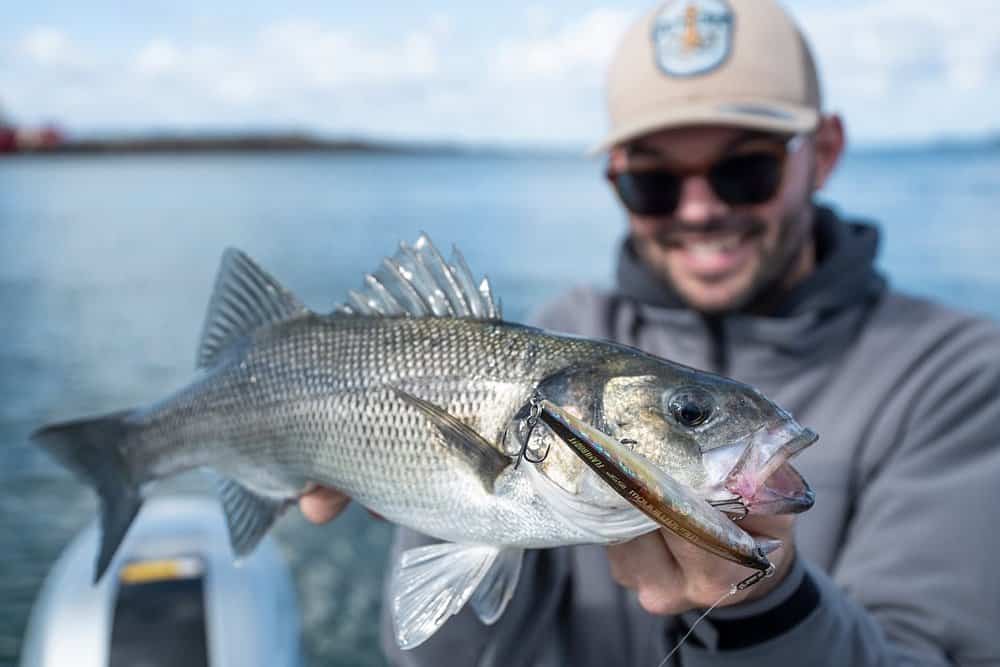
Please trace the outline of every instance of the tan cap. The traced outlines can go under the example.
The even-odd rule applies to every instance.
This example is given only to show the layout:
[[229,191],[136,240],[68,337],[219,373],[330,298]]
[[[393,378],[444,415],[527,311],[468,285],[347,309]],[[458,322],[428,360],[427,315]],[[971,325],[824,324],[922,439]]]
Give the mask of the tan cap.
[[628,29],[616,51],[608,73],[607,100],[611,126],[609,134],[594,151],[600,151],[653,131],[687,125],[726,125],[786,133],[806,132],[816,128],[820,117],[821,97],[815,64],[805,39],[788,14],[774,0],[668,0],[639,19]]

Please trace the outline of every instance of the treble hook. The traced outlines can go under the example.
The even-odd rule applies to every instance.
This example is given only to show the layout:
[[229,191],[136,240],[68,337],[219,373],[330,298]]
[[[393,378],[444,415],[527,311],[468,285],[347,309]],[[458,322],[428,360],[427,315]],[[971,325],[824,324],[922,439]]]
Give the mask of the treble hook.
[[541,403],[542,399],[537,393],[533,393],[529,400],[529,414],[526,421],[527,432],[522,441],[520,450],[517,455],[517,460],[514,467],[518,468],[522,460],[526,460],[530,463],[537,464],[542,463],[547,457],[551,447],[551,442],[546,448],[544,453],[537,459],[531,457],[528,453],[528,445],[532,435],[538,423],[542,409]]
[[749,509],[742,499],[737,497],[733,497],[725,500],[717,500],[709,501],[709,504],[718,509],[728,512],[731,508],[738,508],[740,513],[730,517],[732,521],[739,522],[746,518],[749,514]]

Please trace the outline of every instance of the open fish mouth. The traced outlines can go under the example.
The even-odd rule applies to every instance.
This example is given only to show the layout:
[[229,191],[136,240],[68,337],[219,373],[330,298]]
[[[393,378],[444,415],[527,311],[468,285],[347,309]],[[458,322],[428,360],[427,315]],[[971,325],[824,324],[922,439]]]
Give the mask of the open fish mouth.
[[809,485],[797,470],[790,463],[784,463],[753,492],[737,496],[742,507],[740,513],[758,515],[791,514],[804,512],[813,506],[815,499],[814,493]]
[[713,468],[724,470],[729,466],[735,452],[740,451],[739,457],[731,466],[728,473],[710,490],[709,501],[720,510],[736,515],[761,514],[771,515],[803,512],[811,508],[815,500],[814,493],[804,478],[788,461],[818,439],[817,433],[792,421],[772,427],[765,427],[753,433],[748,442],[742,441],[739,445],[721,448],[708,453],[707,457],[713,458]]

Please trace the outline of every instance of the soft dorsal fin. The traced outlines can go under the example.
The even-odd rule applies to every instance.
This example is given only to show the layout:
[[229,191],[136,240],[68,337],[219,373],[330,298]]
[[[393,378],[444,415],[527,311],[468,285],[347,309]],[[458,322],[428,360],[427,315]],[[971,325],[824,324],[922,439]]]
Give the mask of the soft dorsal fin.
[[460,252],[454,247],[450,262],[446,262],[426,234],[422,234],[412,246],[403,241],[394,257],[384,259],[381,266],[373,273],[366,275],[361,290],[349,290],[347,301],[335,309],[337,313],[372,316],[467,317],[491,320],[502,319],[501,306],[485,276],[478,285]]
[[235,342],[247,336],[262,325],[283,321],[307,312],[302,303],[261,268],[243,252],[229,247],[224,253],[207,313],[198,353],[197,365],[200,369],[213,366],[222,352]]

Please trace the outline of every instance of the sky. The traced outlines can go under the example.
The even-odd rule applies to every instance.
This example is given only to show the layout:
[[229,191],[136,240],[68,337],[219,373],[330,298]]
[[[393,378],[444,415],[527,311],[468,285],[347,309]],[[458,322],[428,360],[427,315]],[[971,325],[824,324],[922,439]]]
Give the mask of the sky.
[[[39,0],[6,3],[0,27],[0,110],[22,126],[53,122],[72,134],[189,130],[299,130],[334,136],[520,145],[587,146],[598,140],[606,128],[602,90],[605,69],[614,46],[629,22],[650,4],[624,0],[509,0],[491,4],[441,0],[419,3],[374,0],[364,3],[309,0],[289,2],[162,0],[122,3]],[[1000,24],[992,0],[784,0],[812,43],[820,69],[827,109],[842,113],[855,143],[900,143],[979,135],[1000,130]]]

